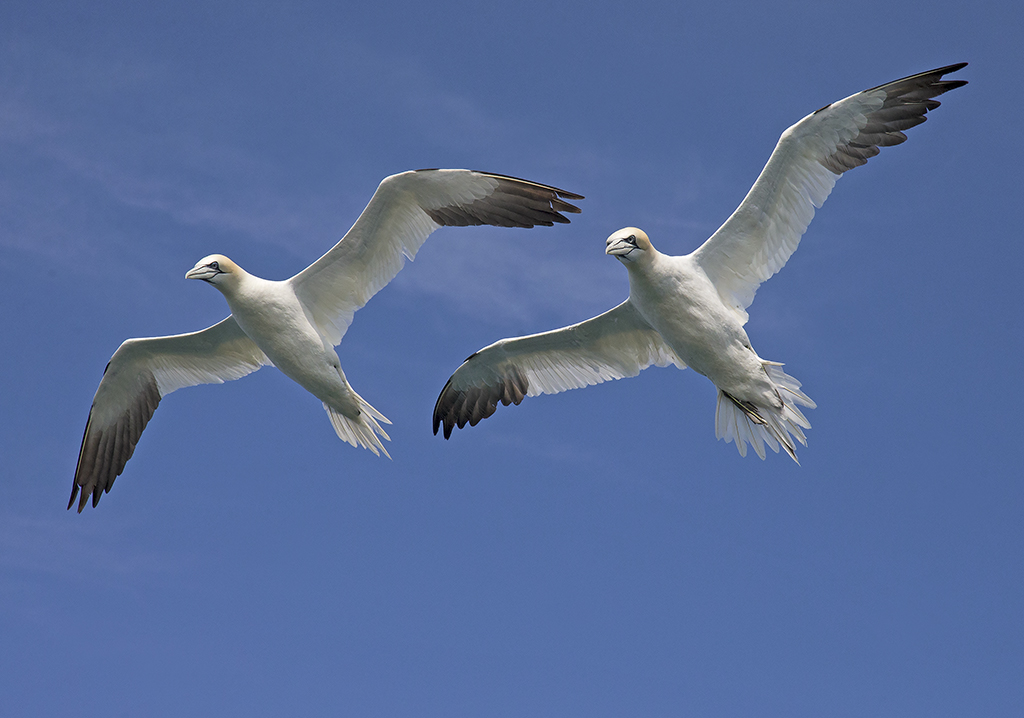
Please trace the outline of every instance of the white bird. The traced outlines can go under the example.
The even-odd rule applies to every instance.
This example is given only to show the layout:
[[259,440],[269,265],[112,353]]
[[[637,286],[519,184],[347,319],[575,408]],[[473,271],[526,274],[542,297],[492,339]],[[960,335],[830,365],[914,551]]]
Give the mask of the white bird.
[[763,360],[754,352],[744,328],[748,309],[760,284],[780,270],[796,248],[816,209],[824,203],[840,175],[879,153],[879,147],[899,144],[907,139],[902,131],[925,121],[925,113],[940,106],[934,98],[967,82],[940,79],[966,66],[964,62],[904,78],[856,94],[818,110],[786,130],[751,190],[729,219],[697,250],[686,256],[669,256],[656,251],[645,232],[631,226],[613,233],[606,241],[606,253],[616,257],[628,269],[629,297],[615,308],[584,322],[545,333],[501,340],[472,355],[455,371],[439,395],[433,415],[433,432],[443,425],[446,440],[455,426],[474,425],[495,412],[498,402],[519,404],[525,396],[550,394],[635,375],[651,365],[689,367],[709,378],[717,386],[716,437],[735,443],[744,457],[749,443],[763,460],[765,443],[797,460],[793,438],[806,446],[804,430],[811,426],[797,405],[814,408],[815,403],[800,390],[800,383],[783,372],[779,363]]
[[350,387],[333,347],[340,343],[356,312],[400,271],[407,256],[411,260],[430,233],[442,226],[493,225],[507,227],[529,227],[570,222],[560,212],[577,213],[581,210],[564,200],[584,197],[549,186],[502,175],[458,169],[434,169],[405,172],[385,178],[353,226],[331,250],[300,273],[284,281],[269,281],[250,274],[219,253],[202,258],[184,277],[206,281],[225,294],[231,315],[203,331],[173,336],[128,339],[113,354],[94,397],[80,451],[68,508],[73,505],[81,487],[80,513],[91,495],[94,508],[122,471],[161,398],[178,389],[205,383],[221,383],[248,375],[263,366],[273,365],[322,401],[337,435],[348,443],[388,455],[380,439],[389,439],[379,422],[391,423]]

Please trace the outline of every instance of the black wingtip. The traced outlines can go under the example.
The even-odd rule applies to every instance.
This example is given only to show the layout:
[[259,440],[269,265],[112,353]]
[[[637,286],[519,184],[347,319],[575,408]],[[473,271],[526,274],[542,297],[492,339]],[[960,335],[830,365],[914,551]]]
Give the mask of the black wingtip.
[[[514,176],[497,173],[481,170],[472,170],[475,172],[492,177],[509,180],[516,182],[522,183],[547,190],[555,193],[558,197],[569,200],[584,200],[585,196],[567,191],[553,186]],[[581,212],[577,207],[576,212]]]
[[897,86],[920,78],[931,77],[930,83],[935,87],[941,87],[940,91],[934,94],[938,95],[967,84],[967,80],[941,80],[943,76],[960,70],[967,66],[968,62],[961,62],[921,72],[865,90],[866,93],[889,86]]
[[[493,177],[505,179],[523,183],[546,189],[555,193],[560,197],[564,199],[575,200],[582,200],[586,198],[583,195],[566,191],[559,188],[518,177],[482,170],[469,170],[476,173]],[[421,168],[413,171],[418,172],[431,172],[440,171],[441,168]],[[579,207],[571,210],[567,209],[565,211],[580,213]]]
[[451,378],[449,378],[439,395],[436,401],[432,417],[432,421],[433,435],[436,436],[440,427],[444,422],[444,430],[443,434],[446,441],[450,436],[451,428],[447,420],[443,419],[443,412],[440,408],[443,400],[451,385]]
[[437,436],[439,428],[443,427],[442,435],[445,440],[449,440],[451,436],[454,425],[447,420],[443,421],[437,416],[435,416],[433,422],[433,435]]
[[938,74],[943,89],[943,93],[963,86],[968,84],[968,80],[958,79],[954,79],[946,80],[940,79],[945,75],[959,71],[968,65],[968,62],[960,62],[932,71]]

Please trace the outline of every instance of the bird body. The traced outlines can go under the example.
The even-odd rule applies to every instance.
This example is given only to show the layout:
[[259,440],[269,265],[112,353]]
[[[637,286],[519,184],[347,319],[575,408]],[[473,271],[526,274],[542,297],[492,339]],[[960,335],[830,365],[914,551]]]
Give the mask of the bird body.
[[[224,255],[211,255],[201,260],[185,277],[208,281],[222,292],[237,324],[274,366],[317,398],[323,403],[340,438],[356,445],[389,455],[379,437],[389,438],[378,422],[391,423],[352,389],[345,376],[333,344],[310,322],[310,313],[296,293],[291,279],[282,281],[267,280],[250,274]],[[209,269],[212,264],[217,264],[217,271]]]
[[413,259],[426,238],[441,226],[492,225],[506,227],[529,227],[570,222],[561,212],[580,212],[566,199],[583,199],[581,195],[510,176],[456,169],[408,171],[385,178],[354,225],[333,248],[300,273],[284,281],[265,280],[247,272],[229,258],[216,253],[201,260],[184,276],[210,283],[223,294],[232,313],[216,325],[189,334],[125,340],[111,358],[95,394],[83,438],[68,506],[70,510],[81,489],[80,513],[91,496],[93,507],[121,473],[162,397],[180,388],[237,379],[270,364],[322,401],[336,434],[348,443],[389,455],[380,439],[390,439],[379,424],[391,422],[355,392],[343,372],[335,347],[340,343],[356,312],[400,271],[406,259]]
[[777,450],[781,447],[796,460],[792,436],[804,444],[805,438],[799,429],[810,427],[795,403],[813,407],[813,402],[803,393],[786,391],[792,381],[777,385],[772,375],[782,374],[777,363],[764,361],[753,349],[740,317],[726,305],[715,285],[694,255],[672,256],[659,252],[641,229],[629,227],[612,234],[606,242],[606,252],[618,258],[627,268],[630,288],[629,301],[643,320],[679,359],[678,364],[688,366],[712,381],[719,390],[718,425],[721,432],[737,440],[742,454],[749,442],[760,456],[764,456],[763,441]]
[[966,66],[966,62],[921,73],[865,90],[815,111],[784,131],[761,173],[739,207],[709,239],[687,256],[668,256],[655,249],[644,232],[632,226],[613,233],[606,241],[606,253],[616,257],[628,269],[629,295],[624,303],[594,318],[550,332],[501,340],[473,354],[453,373],[439,395],[433,417],[434,434],[441,428],[448,439],[454,427],[471,426],[492,415],[499,404],[520,403],[525,396],[553,393],[632,376],[651,365],[689,367],[709,378],[717,387],[716,437],[734,442],[744,457],[749,444],[763,460],[765,444],[796,459],[795,442],[807,444],[803,430],[811,427],[799,408],[816,406],[800,388],[801,384],[782,370],[781,364],[759,358],[745,332],[749,307],[760,284],[779,271],[797,247],[817,208],[822,206],[840,175],[879,153],[879,148],[899,144],[907,139],[903,131],[924,122],[926,113],[940,106],[933,98],[967,83],[942,77]]
[[[713,284],[699,265],[689,256],[672,256],[659,253],[647,239],[649,258],[627,264],[630,287],[629,299],[646,322],[655,330],[684,364],[711,380],[718,387],[737,399],[780,408],[771,383],[762,369],[763,361],[753,350],[746,331],[735,315],[725,306]],[[641,230],[628,228],[644,237]]]
[[[744,360],[749,353],[749,342],[745,330],[724,307],[713,285],[702,270],[688,256],[676,257],[660,253],[646,240],[647,249],[641,259],[626,262],[629,282],[629,301],[633,303],[641,317],[657,332],[684,364],[719,383],[735,384],[732,374],[747,368]],[[631,233],[646,238],[640,229],[629,228]]]

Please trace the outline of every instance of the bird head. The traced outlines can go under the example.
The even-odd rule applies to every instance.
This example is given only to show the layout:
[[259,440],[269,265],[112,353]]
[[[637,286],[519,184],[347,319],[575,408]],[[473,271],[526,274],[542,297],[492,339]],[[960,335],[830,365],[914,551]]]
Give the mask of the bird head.
[[646,233],[635,227],[628,227],[619,230],[609,236],[606,242],[606,254],[613,255],[625,264],[635,262],[650,253],[653,247]]
[[214,254],[203,258],[190,270],[185,274],[184,278],[202,280],[221,288],[226,283],[237,277],[241,270],[233,261],[223,255]]

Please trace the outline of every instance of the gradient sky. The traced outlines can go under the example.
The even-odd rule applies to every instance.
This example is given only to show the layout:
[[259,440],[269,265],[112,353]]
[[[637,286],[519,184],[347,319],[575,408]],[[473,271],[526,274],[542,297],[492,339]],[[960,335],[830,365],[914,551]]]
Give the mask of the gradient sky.
[[[1021,3],[814,2],[614,3],[62,3],[9,0],[0,5],[0,328],[5,343],[0,395],[0,716],[79,716],[1017,716],[1024,702],[1024,486],[1021,465],[1022,246]],[[842,177],[786,268],[759,290],[747,329],[760,356],[785,363],[818,404],[800,466],[774,453],[763,462],[714,439],[715,388],[696,372],[650,368],[637,378],[526,401],[444,441],[430,433],[431,409],[442,384],[468,354],[500,338],[560,327],[598,314],[627,296],[626,271],[604,252],[604,238],[623,225],[640,225],[663,252],[686,254],[712,233],[744,196],[784,128],[824,104],[890,80],[961,60],[972,63],[955,77],[969,80],[901,144]],[[319,402],[272,368],[222,386],[188,388],[165,398],[113,491],[81,515],[65,510],[83,427],[105,363],[124,338],[199,330],[228,313],[220,293],[182,277],[201,256],[222,251],[257,275],[280,280],[304,268],[343,235],[385,175],[419,167],[468,167],[525,177],[587,195],[571,225],[536,229],[440,229],[413,262],[357,316],[338,352],[353,387],[391,420],[391,462],[338,441]]]

